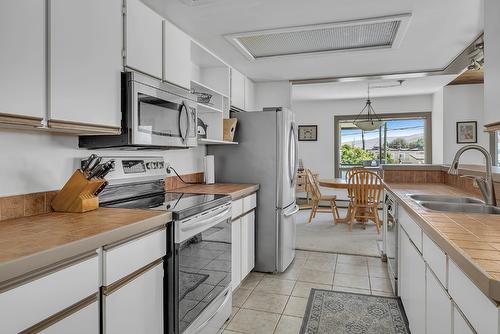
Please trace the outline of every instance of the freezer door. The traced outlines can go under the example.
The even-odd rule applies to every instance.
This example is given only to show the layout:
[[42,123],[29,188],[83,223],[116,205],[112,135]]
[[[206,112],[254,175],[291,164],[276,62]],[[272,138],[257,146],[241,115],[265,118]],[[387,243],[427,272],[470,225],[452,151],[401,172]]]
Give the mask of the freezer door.
[[295,184],[298,160],[297,127],[294,121],[294,114],[289,110],[285,109],[282,111],[278,112],[278,137],[277,148],[279,160],[277,173],[278,177],[277,191],[278,191],[277,197],[278,201],[277,206],[279,210],[287,207],[295,202]]
[[291,263],[295,257],[296,229],[296,222],[295,220],[296,214],[299,210],[299,208],[295,203],[287,208],[279,211],[279,228],[278,259],[278,265],[277,272],[284,272],[288,267]]

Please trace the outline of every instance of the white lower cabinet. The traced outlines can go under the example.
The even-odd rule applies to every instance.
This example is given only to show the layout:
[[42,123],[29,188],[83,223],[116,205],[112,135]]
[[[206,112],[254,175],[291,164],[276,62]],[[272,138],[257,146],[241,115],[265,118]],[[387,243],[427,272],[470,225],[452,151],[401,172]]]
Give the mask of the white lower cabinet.
[[400,294],[406,313],[408,319],[411,332],[415,334],[425,333],[425,285],[426,265],[421,255],[404,230],[400,227],[400,271],[399,275],[400,279]]
[[159,334],[163,334],[163,261],[158,264],[126,282],[107,293],[103,295],[103,312],[104,334],[134,334],[138,333]]
[[99,289],[98,271],[99,271],[97,254],[89,258],[73,264],[49,274],[4,292],[0,294],[0,333],[17,333],[22,331],[55,316],[58,313],[67,309],[94,294],[97,294]]
[[234,291],[240,284],[255,266],[255,220],[256,194],[253,194],[232,202],[232,211],[233,215],[232,228],[232,285]]
[[232,239],[232,245],[231,256],[232,260],[231,262],[232,282],[233,290],[237,289],[242,280],[241,273],[241,219],[239,218],[232,221],[231,229]]
[[95,301],[89,305],[68,316],[42,331],[39,333],[46,334],[98,334],[99,332],[99,302]]
[[475,333],[473,329],[470,326],[456,306],[454,306],[453,309],[453,334],[473,334]]
[[248,275],[254,267],[255,261],[255,211],[250,212],[241,218],[241,275],[242,279]]
[[426,275],[426,334],[452,334],[452,317],[453,307],[451,299],[434,274],[427,266]]

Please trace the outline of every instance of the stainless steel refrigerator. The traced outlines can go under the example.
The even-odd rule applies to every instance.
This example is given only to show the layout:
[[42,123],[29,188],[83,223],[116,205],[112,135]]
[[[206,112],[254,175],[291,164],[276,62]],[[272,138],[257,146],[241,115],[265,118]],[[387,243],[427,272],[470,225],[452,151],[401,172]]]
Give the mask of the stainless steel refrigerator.
[[292,111],[284,108],[267,108],[263,111],[255,112],[232,112],[230,117],[238,119],[235,139],[240,145],[223,145],[209,146],[208,153],[215,155],[215,176],[216,182],[230,183],[258,183],[260,187],[256,212],[256,219],[255,232],[256,236],[255,253],[255,270],[263,272],[284,272],[295,257],[295,242],[296,238],[295,215],[298,211],[295,195],[295,184],[298,160],[297,129]]

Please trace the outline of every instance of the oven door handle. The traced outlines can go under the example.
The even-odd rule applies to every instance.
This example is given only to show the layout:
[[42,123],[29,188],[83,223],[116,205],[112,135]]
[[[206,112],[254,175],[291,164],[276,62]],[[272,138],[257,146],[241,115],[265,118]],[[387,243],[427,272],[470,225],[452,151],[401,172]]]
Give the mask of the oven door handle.
[[181,231],[184,232],[190,231],[197,228],[215,223],[221,220],[222,219],[229,219],[230,217],[231,212],[231,208],[230,206],[222,212],[215,215],[204,220],[200,221],[198,221],[194,220],[193,222],[181,224]]

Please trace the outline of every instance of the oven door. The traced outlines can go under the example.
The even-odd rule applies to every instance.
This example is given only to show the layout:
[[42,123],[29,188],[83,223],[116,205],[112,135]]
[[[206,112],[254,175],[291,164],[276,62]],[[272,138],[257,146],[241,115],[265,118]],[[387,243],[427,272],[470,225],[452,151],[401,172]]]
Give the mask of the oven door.
[[192,147],[197,145],[196,123],[197,115],[195,102],[177,95],[142,83],[137,81],[129,81],[129,112],[132,119],[131,125],[132,141],[134,145],[146,145],[180,147]]
[[[193,327],[206,326],[210,326],[209,319],[214,319],[215,314],[207,314],[222,308],[229,288],[231,284],[231,230],[230,205],[206,214],[207,218],[181,222],[176,220],[174,229],[185,228],[184,237],[182,241],[176,240],[177,285],[176,289],[177,299],[177,315],[178,333],[198,332]],[[180,234],[176,231],[176,239]],[[217,303],[222,305],[213,305]]]

